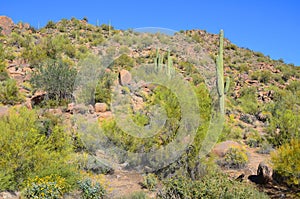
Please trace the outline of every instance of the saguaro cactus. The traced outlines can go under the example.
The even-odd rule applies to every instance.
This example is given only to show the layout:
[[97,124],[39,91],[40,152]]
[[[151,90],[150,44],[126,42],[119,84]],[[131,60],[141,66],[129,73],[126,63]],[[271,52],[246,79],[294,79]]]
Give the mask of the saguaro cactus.
[[226,82],[226,86],[224,90],[224,78],[223,59],[223,46],[224,34],[223,30],[220,31],[219,42],[219,51],[216,62],[217,64],[216,70],[217,78],[217,88],[219,99],[219,104],[220,112],[223,116],[225,113],[225,94],[228,90],[229,88],[230,80],[227,76]]
[[175,70],[173,66],[173,61],[170,55],[170,51],[168,51],[167,58],[166,63],[167,61],[166,65],[163,64],[164,60],[164,55],[159,53],[159,49],[156,49],[156,57],[154,59],[155,68],[157,72],[159,72],[163,71],[171,78],[175,71]]

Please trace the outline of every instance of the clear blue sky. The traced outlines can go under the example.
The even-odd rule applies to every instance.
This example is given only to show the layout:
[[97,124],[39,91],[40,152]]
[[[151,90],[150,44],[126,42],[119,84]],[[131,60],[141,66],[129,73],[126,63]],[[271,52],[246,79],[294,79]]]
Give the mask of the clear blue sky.
[[245,47],[258,51],[270,56],[275,59],[283,58],[285,62],[294,64],[300,66],[300,1],[294,0],[221,0],[168,1],[158,0],[145,1],[141,0],[137,1],[116,1],[110,0],[103,1],[99,0],[89,1],[51,0],[47,1],[25,0],[0,0],[0,15],[6,15],[12,18],[14,22],[27,22],[36,27],[40,24],[40,26],[44,26],[48,20],[58,21],[62,18],[69,18],[74,17],[79,18],[88,17],[90,23],[95,24],[98,18],[100,24],[110,21],[115,28],[120,29],[124,29],[153,26],[177,30],[188,29],[204,29],[211,33],[216,33],[222,28],[225,32],[225,36],[238,46]]

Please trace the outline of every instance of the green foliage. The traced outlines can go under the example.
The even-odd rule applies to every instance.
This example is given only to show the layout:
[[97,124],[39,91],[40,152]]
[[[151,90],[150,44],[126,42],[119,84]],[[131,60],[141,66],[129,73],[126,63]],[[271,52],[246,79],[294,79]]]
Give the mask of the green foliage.
[[65,179],[59,176],[53,175],[49,175],[51,176],[47,176],[40,178],[39,177],[31,178],[26,182],[26,186],[24,190],[22,195],[26,198],[31,199],[29,198],[49,199],[54,199],[63,198],[63,194],[67,192],[69,188],[68,189],[68,185],[65,180]]
[[262,71],[256,71],[252,73],[251,78],[255,80],[257,80],[262,83],[267,84],[272,78],[272,73],[268,70],[264,70]]
[[245,167],[248,162],[248,157],[245,149],[244,148],[236,147],[231,147],[233,148],[229,148],[225,155],[224,159],[224,163],[223,163],[225,167],[233,168],[237,168],[239,169]]
[[50,29],[55,29],[56,28],[56,24],[51,20],[49,21],[48,22],[45,27],[45,28]]
[[99,80],[96,86],[95,95],[95,102],[103,102],[107,104],[110,104],[111,100],[111,87],[113,84],[113,82],[116,78],[116,74],[113,74],[115,73],[104,71],[106,72],[101,73],[99,79]]
[[252,186],[248,184],[241,183],[230,179],[226,175],[219,172],[215,172],[214,174],[207,175],[200,179],[195,181],[190,179],[179,176],[180,177],[174,177],[170,179],[165,181],[162,190],[158,191],[157,197],[162,199],[177,198],[193,199],[194,198],[212,199],[219,198],[237,199],[252,198],[262,198],[260,199],[269,198],[264,194],[259,192]]
[[22,102],[23,99],[20,93],[19,94],[19,90],[15,80],[13,79],[8,79],[8,80],[0,82],[0,103],[6,104],[10,104],[13,105]]
[[125,197],[121,197],[120,199],[147,199],[150,197],[147,197],[146,193],[142,191],[138,191],[133,193],[132,193],[129,195]]
[[300,188],[300,139],[292,139],[290,142],[285,144],[278,148],[275,152],[271,154],[271,160],[273,164],[273,168],[276,173],[284,177],[283,181],[288,184],[288,185],[293,186]]
[[262,142],[262,138],[258,132],[256,131],[252,131],[248,133],[247,136],[246,142],[249,146],[254,148],[259,146]]
[[42,90],[46,92],[49,99],[53,99],[59,101],[67,100],[72,98],[73,88],[76,76],[77,73],[75,69],[68,66],[60,60],[57,61],[53,60],[48,60],[37,67],[37,69],[34,73],[31,79],[31,82],[34,88]]
[[77,176],[76,172],[76,168],[72,161],[73,152],[71,139],[66,134],[60,125],[56,125],[47,131],[46,135],[40,131],[39,122],[38,117],[34,111],[27,110],[25,107],[18,110],[10,109],[8,116],[0,117],[0,127],[1,131],[0,142],[0,190],[17,190],[23,187],[26,179],[37,176],[41,178],[53,174],[65,178],[68,185],[73,186],[76,181]]
[[256,96],[256,88],[252,87],[243,87],[241,90],[241,96],[238,100],[243,111],[246,113],[254,115],[258,112],[259,108],[258,110],[259,107]]
[[156,189],[158,181],[156,175],[151,173],[149,175],[148,173],[145,177],[144,175],[144,180],[142,184],[143,186],[144,187],[151,191],[154,191]]
[[106,191],[104,187],[98,182],[94,183],[93,182],[90,178],[88,178],[81,181],[79,181],[79,188],[81,191],[81,197],[84,199],[101,199],[105,197]]

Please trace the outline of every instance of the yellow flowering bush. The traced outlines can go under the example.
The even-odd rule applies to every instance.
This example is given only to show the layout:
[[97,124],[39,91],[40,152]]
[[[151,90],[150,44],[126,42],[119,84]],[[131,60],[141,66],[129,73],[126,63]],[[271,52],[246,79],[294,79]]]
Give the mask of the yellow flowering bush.
[[286,183],[291,186],[300,187],[300,139],[294,139],[287,143],[285,144],[280,147],[274,152],[271,155],[271,160],[273,164],[274,173],[278,175],[273,176],[273,178],[276,177],[274,178],[281,176],[281,180],[279,179],[275,179],[281,181],[282,181]]
[[65,179],[59,176],[55,175],[51,175],[49,176],[41,177],[41,178],[37,176],[33,178],[29,178],[27,181],[23,194],[25,198],[30,198],[49,199],[55,199],[62,198],[64,193],[66,193],[69,189],[69,185],[67,184]]

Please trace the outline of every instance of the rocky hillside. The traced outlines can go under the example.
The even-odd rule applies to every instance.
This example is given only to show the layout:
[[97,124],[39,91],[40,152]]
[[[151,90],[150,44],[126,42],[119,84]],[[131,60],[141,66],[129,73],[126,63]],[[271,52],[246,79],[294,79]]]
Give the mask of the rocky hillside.
[[[179,120],[178,104],[171,99],[174,95],[154,85],[147,85],[142,82],[135,82],[131,71],[146,63],[151,63],[158,58],[158,48],[163,63],[169,66],[171,59],[174,70],[183,75],[184,79],[195,87],[196,92],[202,100],[200,107],[204,114],[202,119],[210,118],[212,102],[208,95],[216,92],[215,61],[217,57],[219,45],[219,35],[209,33],[203,30],[188,30],[179,32],[172,36],[162,34],[138,33],[131,30],[117,30],[109,25],[94,26],[88,23],[88,19],[63,19],[58,22],[49,21],[46,26],[38,30],[27,24],[19,23],[15,25],[9,17],[0,16],[0,81],[1,85],[0,94],[0,116],[5,115],[10,107],[20,107],[25,106],[29,109],[42,110],[42,113],[57,115],[63,119],[76,139],[76,127],[72,126],[72,116],[83,113],[88,120],[96,120],[105,125],[109,132],[111,142],[132,152],[145,152],[150,151],[170,142],[174,135],[168,131],[176,128],[177,122],[169,121],[165,134],[147,140],[156,147],[152,148],[143,142],[144,146],[140,147],[141,140],[135,140],[122,133],[112,121],[113,115],[110,105],[111,86],[118,84],[123,88],[122,92],[132,93],[133,113],[133,120],[143,127],[148,125],[150,112],[149,106],[164,98],[172,105],[161,105],[167,109],[168,114]],[[271,197],[276,198],[283,196],[292,198],[299,187],[281,178],[278,186],[270,182],[271,175],[269,171],[272,166],[270,153],[294,139],[299,139],[300,123],[300,67],[285,63],[281,60],[273,60],[262,53],[239,47],[225,39],[224,44],[224,76],[229,78],[230,82],[229,89],[226,95],[226,120],[223,130],[213,151],[208,157],[215,157],[214,161],[219,168],[233,178],[241,177],[241,181],[256,174],[256,168],[261,165],[257,176],[263,176],[263,183],[259,188]],[[94,102],[85,107],[80,104],[71,103],[74,97],[72,91],[73,85],[64,88],[58,80],[45,78],[41,80],[39,74],[43,74],[42,66],[57,66],[61,69],[57,77],[65,75],[74,81],[75,76],[68,76],[70,67],[75,74],[84,65],[83,60],[89,60],[90,55],[115,58],[101,74],[95,90]],[[200,172],[198,156],[188,150],[187,155],[192,160],[184,162],[183,158],[174,165],[155,173],[163,181],[163,176],[171,177],[175,175],[174,168],[186,170],[191,179],[198,181],[197,176]],[[120,161],[119,170],[115,172],[124,174],[123,170],[135,167],[129,162]],[[209,124],[204,123],[203,128],[197,134],[200,138]],[[229,151],[241,158],[237,160],[228,161],[231,157]],[[77,152],[85,148],[76,142]],[[47,60],[60,60],[58,66]],[[135,173],[130,174],[140,180],[141,176]],[[197,140],[191,146],[197,151]],[[98,151],[97,155],[111,158]],[[131,187],[138,187],[136,180],[130,180],[136,183]],[[141,87],[142,91],[137,91],[135,87]],[[291,193],[288,192],[286,187],[291,187]],[[264,166],[261,162],[265,162],[269,166]],[[300,177],[296,174],[296,181]],[[108,185],[113,189],[114,185]],[[69,81],[63,84],[68,85]],[[248,183],[252,181],[250,177]]]

